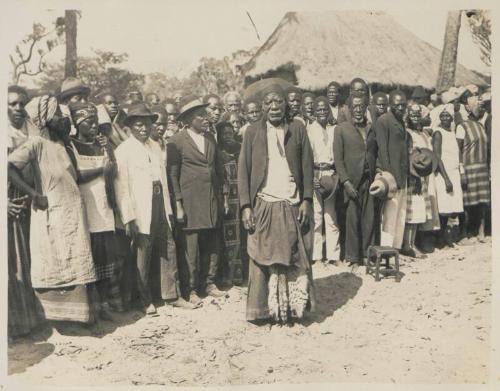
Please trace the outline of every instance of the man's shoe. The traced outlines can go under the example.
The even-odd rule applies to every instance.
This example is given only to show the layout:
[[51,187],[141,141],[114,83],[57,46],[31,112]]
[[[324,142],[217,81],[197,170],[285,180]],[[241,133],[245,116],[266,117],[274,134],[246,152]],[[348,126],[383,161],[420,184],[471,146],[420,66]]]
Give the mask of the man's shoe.
[[173,307],[181,308],[186,309],[195,309],[201,307],[202,303],[201,301],[197,304],[184,300],[182,297],[180,297],[174,300],[167,300],[166,303],[167,304]]
[[215,284],[211,284],[207,286],[206,291],[207,295],[214,297],[227,297],[228,295],[227,293],[218,289]]
[[411,248],[403,248],[402,250],[401,248],[400,254],[404,256],[407,256],[415,259],[416,255],[415,251]]
[[202,305],[202,301],[200,297],[199,297],[195,291],[193,291],[190,293],[189,302],[192,304],[196,306],[200,306]]

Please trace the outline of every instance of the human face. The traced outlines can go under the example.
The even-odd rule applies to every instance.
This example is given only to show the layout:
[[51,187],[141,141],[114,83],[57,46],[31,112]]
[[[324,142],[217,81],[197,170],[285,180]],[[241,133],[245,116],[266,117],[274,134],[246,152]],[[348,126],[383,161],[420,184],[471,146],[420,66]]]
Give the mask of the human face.
[[84,120],[79,124],[77,128],[78,132],[78,138],[82,141],[89,143],[94,142],[98,133],[98,122],[97,117],[93,116],[88,118]]
[[407,102],[406,97],[398,94],[392,97],[390,104],[391,110],[391,111],[396,118],[401,121],[402,121],[406,111],[407,106]]
[[103,100],[103,104],[106,110],[112,119],[117,115],[118,111],[118,103],[116,99],[113,95],[106,95]]
[[158,119],[153,123],[151,132],[150,137],[152,139],[156,141],[157,141],[162,137],[165,132],[167,125],[167,117],[162,113],[157,113],[158,117]]
[[70,134],[71,128],[71,121],[69,117],[63,116],[59,107],[58,107],[54,115],[51,120],[47,123],[47,127],[50,135],[52,139],[61,140],[66,140]]
[[312,115],[314,111],[314,109],[313,105],[314,101],[312,97],[308,96],[304,99],[304,102],[303,104],[305,112],[309,115]]
[[375,104],[377,111],[378,114],[381,115],[387,112],[388,104],[387,99],[383,97],[378,97],[375,102]]
[[212,97],[208,99],[208,105],[206,109],[206,113],[208,114],[208,121],[212,124],[213,124],[217,123],[220,119],[222,113],[222,109],[221,104],[219,99],[215,97]]
[[365,94],[367,94],[367,86],[363,83],[359,81],[358,81],[354,83],[351,89],[351,93],[353,92],[357,92]]
[[133,135],[136,139],[142,143],[145,143],[150,136],[152,129],[152,120],[148,117],[136,117],[131,120],[129,126]]
[[243,124],[241,118],[238,114],[231,114],[231,116],[229,118],[229,122],[232,126],[235,132],[236,132],[240,129]]
[[241,108],[241,103],[240,99],[236,96],[232,96],[234,95],[227,97],[226,108],[226,110],[229,112],[239,112]]
[[234,134],[235,132],[231,126],[225,126],[223,132],[222,136],[224,145],[225,144],[233,144],[234,142]]
[[445,129],[449,129],[451,128],[451,124],[453,120],[453,118],[451,114],[447,111],[442,111],[444,112],[441,112],[439,117],[440,119],[441,127],[443,127]]
[[67,104],[70,105],[78,103],[87,103],[88,101],[88,96],[85,94],[79,93],[81,94],[77,94],[73,95],[68,99]]
[[158,96],[159,95],[154,94],[149,97],[149,104],[152,106],[158,105],[160,104],[160,100]]
[[285,108],[286,106],[284,98],[279,94],[274,92],[271,92],[265,96],[263,103],[265,112],[266,112],[267,118],[271,124],[275,126],[279,125],[282,121],[284,117],[285,113]]
[[178,93],[174,94],[173,98],[176,104],[179,105],[182,98],[182,94]]
[[208,117],[209,116],[208,111],[204,108],[200,108],[193,113],[191,118],[190,121],[190,125],[192,129],[198,133],[206,132],[210,124]]
[[177,117],[179,113],[177,109],[176,105],[169,103],[170,104],[166,104],[165,108],[167,112],[167,124],[177,124]]
[[27,98],[24,94],[20,94],[16,92],[12,92],[8,94],[8,117],[12,125],[19,127],[22,126],[27,115],[25,111],[25,106],[27,102]]
[[328,120],[329,109],[327,104],[326,103],[326,102],[321,101],[316,105],[315,114],[316,118],[319,124],[323,126],[325,126]]
[[255,122],[259,120],[262,114],[262,112],[260,106],[255,103],[248,103],[246,107],[246,118],[250,123]]
[[359,97],[356,97],[352,99],[352,101],[350,107],[351,112],[354,123],[359,124],[363,123],[365,119],[366,108],[366,104],[363,99]]
[[412,129],[416,129],[420,127],[421,119],[422,119],[422,115],[419,105],[418,107],[417,105],[418,109],[415,107],[411,107],[408,111],[408,116],[409,124]]
[[287,103],[290,110],[290,114],[293,115],[300,113],[301,98],[300,94],[296,93],[297,92],[292,92],[287,95]]
[[334,84],[327,89],[327,97],[329,104],[335,107],[338,103],[339,92],[337,87]]

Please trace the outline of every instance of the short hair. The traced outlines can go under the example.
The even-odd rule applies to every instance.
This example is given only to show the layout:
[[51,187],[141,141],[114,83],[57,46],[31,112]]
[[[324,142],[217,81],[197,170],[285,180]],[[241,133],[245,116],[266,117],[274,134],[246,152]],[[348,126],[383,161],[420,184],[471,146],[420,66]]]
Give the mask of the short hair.
[[387,95],[387,94],[383,92],[379,91],[372,96],[372,100],[373,104],[376,104],[377,99],[382,98],[384,98],[386,102],[387,100],[388,102]]
[[327,87],[327,91],[330,87],[335,86],[339,91],[341,87],[339,83],[335,81],[331,81],[328,85]]
[[228,99],[232,96],[236,97],[241,103],[241,97],[239,93],[235,91],[229,91],[224,95],[223,100],[224,104],[227,104]]
[[351,90],[354,85],[354,84],[358,83],[362,83],[366,88],[367,89],[368,89],[368,85],[365,80],[362,79],[358,77],[356,78],[354,78],[350,83],[350,88]]
[[211,93],[203,96],[202,101],[204,104],[208,103],[208,101],[212,98],[218,99],[220,102],[220,97],[218,95]]
[[250,97],[245,100],[243,104],[243,108],[246,112],[246,110],[249,104],[254,104],[258,107],[260,108],[261,106],[261,101],[255,97]]
[[323,102],[326,106],[326,107],[330,113],[331,110],[330,107],[328,100],[325,96],[319,96],[314,99],[314,103],[313,104],[314,110],[316,110],[319,103]]
[[11,85],[9,86],[8,87],[8,93],[16,93],[20,95],[24,95],[27,99],[29,97],[28,93],[26,89],[18,85]]
[[389,95],[389,102],[392,102],[396,96],[400,96],[406,99],[406,95],[405,94],[402,90],[397,89],[392,91],[391,91]]
[[296,93],[297,94],[302,95],[302,90],[295,86],[291,86],[285,90],[285,95],[287,96],[292,93]]
[[351,108],[353,100],[359,98],[357,99],[362,99],[364,105],[367,105],[367,96],[364,94],[357,91],[355,91],[349,95],[347,102],[348,107]]

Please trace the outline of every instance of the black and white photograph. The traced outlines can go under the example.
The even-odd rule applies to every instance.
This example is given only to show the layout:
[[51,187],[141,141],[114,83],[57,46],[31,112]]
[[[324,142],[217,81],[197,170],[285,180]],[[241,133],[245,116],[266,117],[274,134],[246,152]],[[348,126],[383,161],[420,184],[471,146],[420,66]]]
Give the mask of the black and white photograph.
[[3,105],[3,192],[1,341],[4,353],[0,389],[70,388],[133,389],[237,389],[307,389],[430,386],[440,389],[469,385],[475,390],[500,387],[500,333],[498,281],[498,210],[498,137],[492,111],[497,7],[494,1],[193,1],[6,1],[0,4]]

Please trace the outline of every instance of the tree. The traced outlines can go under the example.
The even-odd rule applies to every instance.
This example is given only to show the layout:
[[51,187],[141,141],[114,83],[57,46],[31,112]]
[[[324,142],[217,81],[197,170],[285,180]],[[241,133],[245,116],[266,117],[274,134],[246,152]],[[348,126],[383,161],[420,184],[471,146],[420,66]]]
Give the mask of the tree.
[[76,77],[77,71],[77,17],[79,14],[79,12],[75,10],[65,10],[65,23],[66,27],[65,31],[66,39],[66,48],[65,71],[65,78],[70,77]]
[[34,22],[32,28],[32,32],[25,37],[15,48],[15,52],[9,56],[13,68],[11,78],[13,84],[18,84],[21,76],[35,76],[43,72],[45,67],[45,56],[49,53],[56,47],[64,43],[65,20],[62,16],[55,19],[53,28],[49,30],[40,23]]
[[453,86],[455,82],[455,76],[457,61],[458,43],[461,20],[461,10],[456,11],[449,11],[448,14],[445,32],[444,42],[438,76],[437,85],[436,87],[437,91],[443,91]]
[[487,66],[491,66],[491,43],[490,39],[491,33],[491,14],[489,10],[468,10],[466,13],[471,31],[473,41],[479,46],[481,53],[481,59]]

